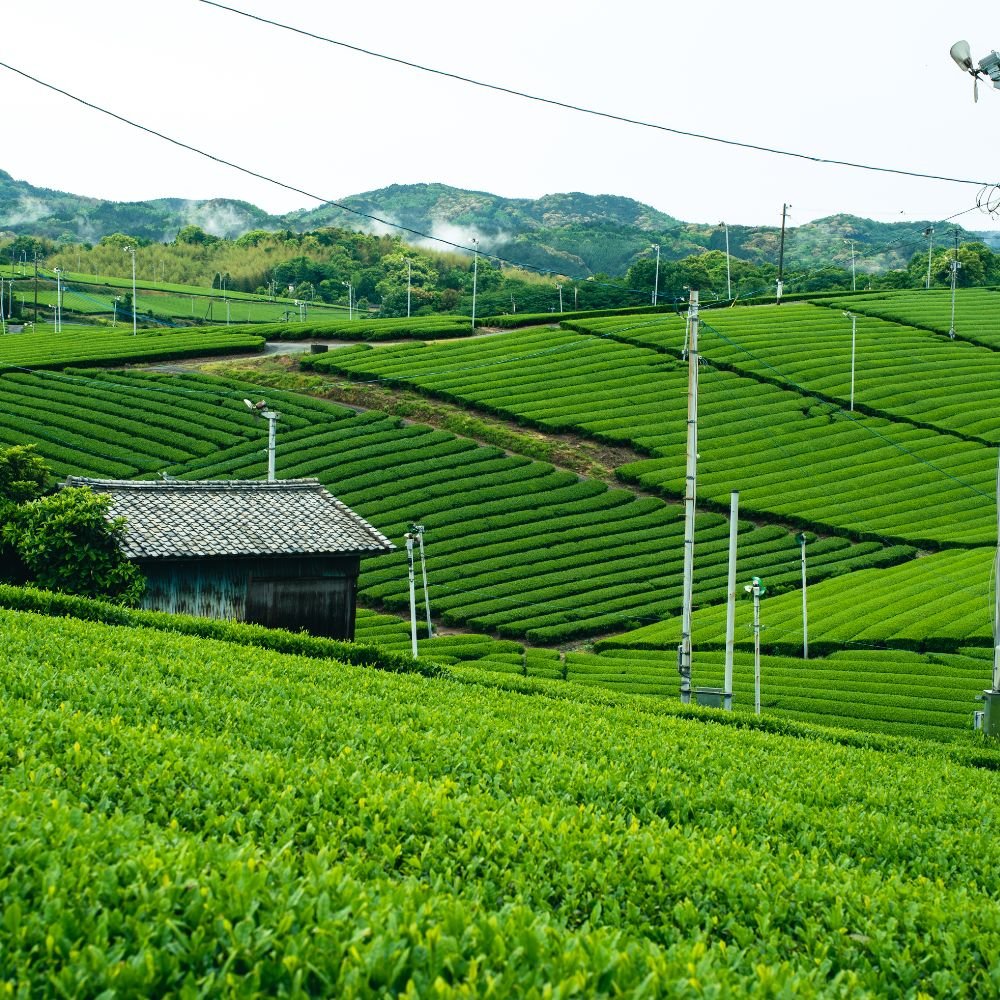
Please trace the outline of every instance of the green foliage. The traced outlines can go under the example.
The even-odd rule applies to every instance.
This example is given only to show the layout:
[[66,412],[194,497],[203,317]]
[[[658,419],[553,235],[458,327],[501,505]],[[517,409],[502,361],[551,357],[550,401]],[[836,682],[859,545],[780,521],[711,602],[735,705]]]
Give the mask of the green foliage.
[[4,541],[12,546],[24,565],[32,583],[41,588],[92,597],[107,597],[126,605],[138,604],[146,583],[137,568],[124,557],[121,547],[125,526],[124,518],[108,520],[109,496],[93,494],[88,488],[65,488],[54,495],[34,500],[20,506],[2,528]]
[[[0,607],[58,617],[68,617],[111,625],[153,629],[318,659],[332,659],[347,663],[398,673],[415,673],[430,677],[443,675],[444,671],[432,656],[414,660],[411,655],[382,648],[376,639],[364,642],[349,642],[277,629],[268,629],[260,625],[135,609],[89,597],[23,587],[0,584]],[[361,611],[362,622],[371,618],[370,635],[379,633],[377,621],[389,619]],[[396,642],[395,646],[403,649],[407,644]],[[400,619],[392,619],[398,631]]]
[[44,460],[38,455],[36,445],[15,445],[0,451],[0,507],[5,503],[19,504],[40,498],[46,490],[51,474]]
[[341,667],[212,641],[6,612],[0,615],[0,688],[5,708],[0,777],[0,971],[27,995],[320,995],[656,996],[682,992],[724,995],[985,996],[997,991],[994,956],[1000,946],[1000,884],[986,857],[996,819],[997,775],[961,767],[928,744],[910,741],[894,752],[673,718],[644,699],[604,696],[589,703],[546,696],[553,683],[525,677],[462,684]]

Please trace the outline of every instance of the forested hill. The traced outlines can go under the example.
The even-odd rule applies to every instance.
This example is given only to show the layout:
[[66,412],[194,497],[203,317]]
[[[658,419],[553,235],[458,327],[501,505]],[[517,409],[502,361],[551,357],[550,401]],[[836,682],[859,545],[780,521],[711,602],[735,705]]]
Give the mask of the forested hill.
[[[687,223],[627,197],[575,193],[550,194],[538,199],[515,199],[438,184],[395,185],[341,199],[353,212],[329,205],[275,217],[246,202],[221,198],[203,201],[165,198],[146,202],[111,202],[33,186],[0,170],[0,231],[74,243],[94,243],[116,231],[153,242],[171,242],[185,226],[196,225],[211,235],[233,238],[251,230],[290,230],[302,233],[331,225],[374,232],[394,232],[394,224],[438,238],[426,240],[404,234],[406,241],[446,250],[449,242],[467,246],[477,237],[484,252],[556,273],[621,275],[656,243],[667,262],[726,247],[726,232],[720,223]],[[900,268],[927,246],[923,233],[929,222],[884,223],[849,215],[837,215],[789,229],[786,235],[785,264],[792,268],[850,267],[851,241],[863,271]],[[780,214],[776,206],[774,226],[728,225],[729,249],[733,255],[752,263],[777,262]],[[975,238],[971,233],[960,231],[963,242]]]

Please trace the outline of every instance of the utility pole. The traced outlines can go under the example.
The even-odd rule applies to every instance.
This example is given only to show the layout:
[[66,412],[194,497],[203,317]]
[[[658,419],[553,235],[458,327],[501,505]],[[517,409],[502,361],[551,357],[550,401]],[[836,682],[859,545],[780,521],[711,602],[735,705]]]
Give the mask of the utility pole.
[[34,304],[33,327],[37,328],[38,316],[38,253],[36,248],[33,252],[34,272]]
[[843,315],[851,320],[852,327],[851,348],[851,364],[850,387],[850,411],[854,411],[855,379],[855,363],[856,341],[856,315],[846,310]]
[[731,281],[730,252],[728,226],[724,220],[720,225],[724,226],[725,238],[727,273],[727,300],[732,301]]
[[658,279],[660,259],[660,245],[654,245],[653,248],[656,252],[656,262],[655,269],[654,286],[652,298],[652,305],[655,307],[658,303]]
[[411,260],[408,256],[407,261],[407,318],[410,318],[411,314]]
[[473,284],[472,307],[472,330],[475,331],[476,305],[477,279],[478,269],[478,258],[479,242],[478,238],[472,238],[472,242],[474,247],[474,271]]
[[783,266],[785,235],[787,212],[788,208],[793,207],[788,204],[783,204],[779,251],[779,267],[777,280],[776,303],[780,306],[783,288]]
[[124,252],[131,254],[132,268],[132,314],[133,336],[137,334],[137,313],[136,290],[136,249],[133,247],[125,247]]
[[957,275],[959,269],[961,265],[958,259],[959,233],[956,228],[954,231],[954,255],[951,265],[951,322],[949,332],[950,339],[954,340],[956,335],[955,326],[955,307],[956,297]]
[[931,284],[931,269],[932,257],[933,235],[933,228],[932,226],[925,229],[924,234],[928,239],[928,263],[926,283],[925,288],[929,291]]
[[563,312],[563,304],[562,289],[562,285],[557,285],[557,288],[559,296],[559,311],[561,315]]
[[688,345],[688,403],[685,490],[685,518],[683,564],[682,633],[679,653],[680,697],[682,704],[689,704],[691,699],[692,651],[691,625],[693,590],[693,554],[695,534],[695,518],[697,458],[698,374],[698,310],[699,292],[691,289],[689,302],[688,321],[689,330]]
[[851,260],[852,282],[852,291],[856,291],[856,281],[855,258],[855,240],[851,239],[844,239],[850,245],[851,251]]
[[409,532],[417,539],[419,547],[424,598],[428,638],[433,638],[434,634],[431,614],[425,554],[423,535],[425,530],[424,524],[414,524],[409,525]]
[[736,576],[738,524],[739,491],[731,491],[727,602],[723,703],[724,710],[732,711],[733,687],[733,672],[735,624]]
[[57,286],[56,293],[57,291],[54,316],[54,333],[61,333],[61,274],[62,272],[60,268],[54,268],[54,272],[56,276]]
[[796,540],[801,546],[802,599],[803,639],[803,659],[808,659],[808,630],[807,607],[807,579],[806,556],[806,536],[803,531],[796,536]]
[[405,535],[408,569],[408,579],[411,625],[411,646],[413,659],[418,659],[418,649],[416,615],[415,578],[413,545],[414,541],[414,534],[408,531]]
[[753,614],[754,648],[755,710],[755,714],[761,715],[760,679],[760,598],[766,591],[759,577],[754,576],[748,585],[744,586],[745,591],[752,594],[754,607]]

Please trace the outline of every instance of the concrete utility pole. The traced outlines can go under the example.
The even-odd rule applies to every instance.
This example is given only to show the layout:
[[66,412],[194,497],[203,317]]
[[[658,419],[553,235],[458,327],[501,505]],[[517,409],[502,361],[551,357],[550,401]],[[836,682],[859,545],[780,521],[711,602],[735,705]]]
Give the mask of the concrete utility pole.
[[928,265],[925,289],[929,290],[931,285],[931,271],[932,257],[933,235],[933,227],[929,227],[924,231],[924,235],[928,238]]
[[419,547],[427,629],[427,637],[432,638],[434,633],[431,614],[424,542],[424,535],[425,529],[424,525],[414,523],[409,526],[410,533],[417,539]]
[[754,645],[755,704],[755,714],[761,715],[760,676],[760,598],[766,591],[759,577],[754,576],[748,585],[744,586],[745,591],[752,594],[754,606],[753,617]]
[[723,221],[719,223],[724,227],[725,236],[725,240],[727,272],[727,300],[732,301],[731,280],[731,271],[730,262],[731,264],[728,228],[727,222]]
[[655,268],[654,287],[652,297],[652,305],[655,306],[658,304],[658,281],[660,258],[660,245],[654,245],[653,248],[656,252],[656,261]]
[[776,300],[776,304],[780,304],[783,290],[783,264],[787,210],[792,206],[788,204],[783,204],[779,251],[779,267],[777,281]]
[[855,363],[856,341],[856,315],[846,310],[843,315],[851,320],[852,327],[851,348],[850,392],[850,411],[854,411],[855,381]]
[[407,318],[410,318],[411,314],[411,259],[407,257]]
[[949,332],[949,337],[954,340],[956,335],[955,326],[955,313],[957,274],[961,265],[958,259],[959,235],[957,228],[954,232],[954,256],[950,266],[951,272],[951,320]]
[[732,711],[733,687],[733,672],[735,624],[736,576],[739,491],[731,491],[728,573],[727,604],[723,705],[725,710]]
[[478,271],[478,262],[479,240],[473,237],[471,241],[474,247],[474,272],[473,283],[472,306],[472,330],[475,331],[476,307],[477,279]]
[[413,532],[407,532],[404,537],[406,544],[408,571],[408,580],[411,626],[411,650],[413,659],[418,659],[418,648],[416,614],[415,581],[414,554],[413,550],[414,536]]
[[132,269],[132,314],[133,336],[137,334],[137,313],[136,290],[136,249],[133,247],[125,247],[123,251],[131,255]]
[[281,414],[270,409],[264,400],[255,403],[248,399],[243,399],[244,403],[254,415],[262,417],[268,421],[268,443],[267,447],[268,465],[267,481],[272,482],[276,480],[276,423]]
[[807,589],[806,536],[803,531],[796,536],[796,541],[800,544],[801,550],[802,599],[803,641],[803,659],[808,659],[808,629],[807,606]]
[[690,290],[688,321],[689,330],[687,356],[688,362],[688,403],[685,490],[685,518],[683,564],[682,633],[679,653],[680,697],[682,704],[689,704],[691,699],[692,651],[691,623],[693,591],[693,554],[695,535],[697,456],[698,378],[698,307],[699,291]]
[[847,239],[843,240],[850,245],[851,251],[851,260],[852,282],[852,291],[856,291],[855,251],[855,240],[851,239]]

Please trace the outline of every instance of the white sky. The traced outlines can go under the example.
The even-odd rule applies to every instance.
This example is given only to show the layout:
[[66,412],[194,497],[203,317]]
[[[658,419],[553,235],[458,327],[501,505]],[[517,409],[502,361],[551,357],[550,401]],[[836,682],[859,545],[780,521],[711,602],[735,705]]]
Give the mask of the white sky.
[[[630,196],[686,221],[776,225],[787,201],[793,226],[840,211],[890,221],[941,219],[975,206],[977,187],[908,179],[752,152],[599,119],[432,76],[270,27],[192,0],[51,0],[3,4],[0,15],[0,60],[147,126],[331,200],[396,183],[441,182],[518,198],[568,191]],[[947,53],[954,40],[968,38],[976,62],[1000,43],[1000,24],[986,3],[963,0],[846,0],[836,5],[797,0],[651,2],[435,0],[432,4],[389,0],[347,4],[305,0],[227,0],[232,6],[370,49],[547,97],[683,129],[821,156],[972,179],[999,177],[1000,91],[981,85],[980,102]],[[141,133],[0,68],[0,168],[35,185],[116,200],[231,197],[247,200],[275,213],[317,204]],[[970,230],[1000,227],[976,209],[958,219]]]

